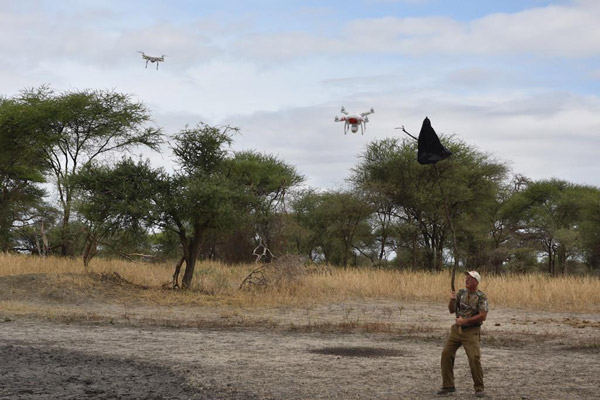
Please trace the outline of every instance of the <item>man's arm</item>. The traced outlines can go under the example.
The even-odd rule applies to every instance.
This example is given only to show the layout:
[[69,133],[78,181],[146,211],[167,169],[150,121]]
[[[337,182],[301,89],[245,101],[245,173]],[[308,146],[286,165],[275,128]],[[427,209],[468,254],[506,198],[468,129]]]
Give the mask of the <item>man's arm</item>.
[[488,312],[486,311],[480,311],[480,313],[472,317],[468,318],[456,318],[456,324],[457,326],[474,325],[483,323],[485,320],[487,316]]

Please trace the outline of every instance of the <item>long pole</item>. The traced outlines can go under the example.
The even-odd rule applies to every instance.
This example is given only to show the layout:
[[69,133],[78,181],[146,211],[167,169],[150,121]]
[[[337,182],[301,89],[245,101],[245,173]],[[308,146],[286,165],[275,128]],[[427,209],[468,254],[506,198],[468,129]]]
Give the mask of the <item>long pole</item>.
[[[456,271],[458,264],[458,250],[456,240],[456,234],[452,220],[450,217],[448,206],[448,201],[442,186],[441,181],[440,175],[435,163],[432,165],[436,173],[437,182],[441,192],[447,221],[452,233],[453,249],[454,263],[451,274],[451,289],[453,293],[455,290],[455,279]],[[403,126],[395,129],[400,129],[409,136],[414,139],[418,141],[418,138],[409,133]]]
[[458,264],[458,251],[456,239],[456,234],[452,220],[450,216],[448,205],[448,201],[442,186],[440,177],[439,172],[435,164],[432,164],[434,169],[436,173],[437,182],[441,192],[445,211],[446,218],[450,228],[452,234],[453,248],[454,263],[451,274],[451,289],[453,293],[455,290],[455,277],[456,271]]

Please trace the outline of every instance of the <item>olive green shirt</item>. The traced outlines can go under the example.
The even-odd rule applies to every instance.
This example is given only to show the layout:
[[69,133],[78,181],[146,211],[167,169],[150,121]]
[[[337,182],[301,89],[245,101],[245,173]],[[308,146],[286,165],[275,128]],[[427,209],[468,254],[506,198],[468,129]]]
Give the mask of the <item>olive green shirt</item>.
[[478,291],[471,293],[466,289],[460,289],[456,296],[457,301],[456,306],[456,313],[457,317],[468,318],[478,315],[481,311],[488,312],[488,302],[487,297],[484,292]]

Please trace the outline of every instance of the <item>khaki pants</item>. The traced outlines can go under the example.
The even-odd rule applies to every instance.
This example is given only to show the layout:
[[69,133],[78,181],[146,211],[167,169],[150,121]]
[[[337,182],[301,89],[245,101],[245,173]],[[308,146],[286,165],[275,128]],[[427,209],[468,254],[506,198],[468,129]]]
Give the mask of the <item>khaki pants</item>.
[[441,366],[443,382],[443,388],[455,388],[453,371],[456,352],[461,345],[464,346],[468,359],[474,384],[475,391],[484,391],[483,372],[481,364],[480,341],[480,327],[473,327],[469,329],[461,329],[455,325],[453,325],[443,350],[441,360]]

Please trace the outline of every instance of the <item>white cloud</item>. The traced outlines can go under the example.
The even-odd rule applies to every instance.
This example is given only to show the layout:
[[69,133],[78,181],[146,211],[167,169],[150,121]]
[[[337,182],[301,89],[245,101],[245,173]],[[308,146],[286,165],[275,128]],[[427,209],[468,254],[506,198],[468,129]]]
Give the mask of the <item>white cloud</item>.
[[596,69],[589,72],[588,77],[594,80],[596,80],[600,81],[600,69]]
[[293,32],[264,35],[250,35],[236,41],[234,48],[235,53],[254,59],[265,61],[280,61],[290,59],[296,59],[308,56],[340,51],[343,50],[339,41],[333,39],[329,39],[305,33],[296,33]]
[[60,14],[52,16],[39,12],[26,13],[4,10],[0,14],[0,48],[4,54],[12,55],[6,61],[8,67],[35,70],[40,63],[52,58],[53,62],[76,60],[80,63],[108,67],[113,67],[126,64],[139,57],[138,50],[157,55],[166,54],[175,58],[180,67],[207,60],[218,55],[220,51],[204,30],[211,25],[200,19],[192,23],[178,24],[167,22],[157,22],[142,26],[120,27],[113,21],[122,21],[123,16],[117,16],[107,11],[87,11],[70,15]]
[[[326,103],[318,106],[297,108],[271,112],[260,112],[249,115],[228,117],[225,121],[241,128],[241,135],[234,140],[236,149],[254,149],[276,155],[297,167],[308,179],[307,184],[320,187],[338,187],[343,185],[369,142],[389,137],[409,138],[393,128],[403,125],[414,135],[418,134],[423,118],[428,115],[438,134],[452,134],[466,143],[507,163],[515,172],[524,174],[534,179],[556,177],[574,182],[600,186],[600,165],[595,154],[600,145],[600,100],[594,97],[568,96],[558,92],[541,93],[533,95],[514,92],[496,96],[482,94],[459,98],[450,93],[416,91],[404,97],[388,95],[380,98],[364,136],[353,134],[343,135],[343,124],[332,122],[339,109],[338,104]],[[348,98],[346,104],[349,110],[359,111],[370,107],[371,98],[367,95],[357,101]]]
[[355,20],[346,24],[342,31],[329,37],[317,36],[309,33],[289,32],[255,36],[240,40],[236,47],[249,57],[277,60],[303,57],[313,54],[367,54],[371,53],[419,55],[438,54],[475,55],[524,54],[555,57],[592,57],[600,54],[600,8],[586,1],[572,6],[546,6],[509,14],[505,13],[492,14],[470,22],[461,22],[445,17],[432,17],[410,18],[389,17]]
[[524,52],[547,56],[589,57],[600,54],[600,27],[597,22],[600,15],[596,10],[588,8],[550,6],[542,8],[528,10],[513,14],[494,14],[477,20],[470,24],[466,47],[475,51],[487,53],[501,52],[506,53]]
[[[325,29],[317,20],[330,9],[304,9],[297,12],[294,29],[260,25],[264,20],[250,13],[228,15],[224,21],[215,14],[191,15],[183,21],[157,14],[148,19],[107,8],[97,1],[95,8],[54,11],[50,14],[34,6],[23,12],[18,6],[0,9],[0,51],[7,56],[0,67],[0,83],[6,96],[25,88],[48,83],[57,90],[96,88],[131,93],[148,105],[157,124],[170,133],[198,122],[238,125],[243,132],[235,140],[236,149],[254,149],[274,154],[299,168],[313,186],[328,187],[341,186],[367,144],[373,140],[402,134],[393,128],[402,125],[416,135],[425,116],[429,116],[438,132],[452,134],[511,163],[515,171],[537,178],[553,176],[600,185],[600,164],[595,157],[600,129],[600,101],[598,96],[577,94],[588,79],[600,79],[600,72],[587,59],[600,53],[600,2],[581,0],[569,6],[546,6],[509,14],[493,14],[467,23],[442,16],[411,18],[388,17],[365,19],[340,18]],[[332,121],[342,105],[352,112],[376,108],[365,135],[343,134],[343,125]],[[169,55],[157,72],[153,64],[147,68],[136,50]],[[157,165],[172,166],[169,154],[154,155]],[[544,70],[546,59],[537,57],[555,56],[558,66]],[[577,66],[567,65],[569,56],[584,58]],[[285,19],[298,10],[284,9]],[[571,85],[577,75],[577,87]]]

